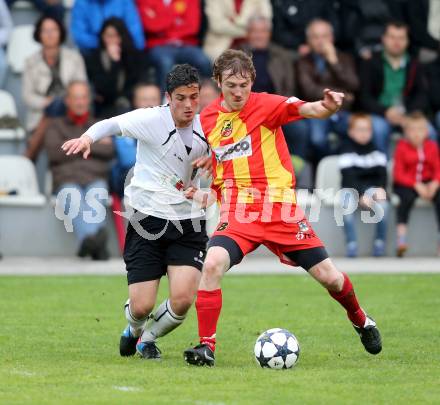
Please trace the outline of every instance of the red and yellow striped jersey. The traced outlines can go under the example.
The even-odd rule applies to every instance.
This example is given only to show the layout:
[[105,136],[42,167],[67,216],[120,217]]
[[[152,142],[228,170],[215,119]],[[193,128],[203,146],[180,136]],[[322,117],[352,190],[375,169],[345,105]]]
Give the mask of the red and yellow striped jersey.
[[289,152],[280,126],[288,122],[301,119],[298,109],[305,102],[293,97],[289,98],[265,93],[251,93],[249,98],[242,110],[229,112],[221,106],[223,98],[219,98],[203,110],[201,114],[201,123],[207,140],[213,152],[213,179],[212,188],[217,194],[217,199],[223,203],[227,202],[232,205],[239,203],[257,207],[267,202],[282,202],[295,203],[295,177]]

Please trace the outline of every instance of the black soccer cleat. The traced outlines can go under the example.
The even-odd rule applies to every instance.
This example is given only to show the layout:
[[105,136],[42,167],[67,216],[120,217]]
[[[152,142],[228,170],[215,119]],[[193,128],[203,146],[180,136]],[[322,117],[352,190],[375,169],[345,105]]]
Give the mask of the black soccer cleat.
[[143,359],[150,360],[160,360],[161,358],[161,351],[156,345],[154,341],[150,341],[152,342],[138,342],[136,346],[136,349],[139,354]]
[[367,316],[365,324],[363,328],[353,325],[356,332],[359,334],[361,341],[365,348],[367,352],[374,355],[380,353],[382,349],[382,345],[381,338],[379,331],[374,320],[370,316],[366,315]]
[[120,338],[120,355],[124,357],[131,356],[133,356],[136,352],[136,344],[138,340],[138,337],[134,337],[131,333],[129,324],[124,330]]
[[214,353],[210,347],[206,344],[200,344],[192,348],[188,349],[184,351],[184,358],[187,363],[192,365],[201,366],[207,365],[208,366],[214,366],[215,362],[215,357]]

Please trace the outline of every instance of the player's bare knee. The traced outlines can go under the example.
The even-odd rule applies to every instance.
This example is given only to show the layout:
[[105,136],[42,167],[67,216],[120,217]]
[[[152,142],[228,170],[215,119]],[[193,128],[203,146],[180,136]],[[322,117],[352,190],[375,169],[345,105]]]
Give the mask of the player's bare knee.
[[224,266],[221,260],[216,259],[215,257],[211,257],[206,259],[205,260],[202,273],[202,277],[206,279],[221,279],[224,273]]
[[134,318],[141,319],[145,317],[151,313],[154,307],[154,302],[150,302],[149,300],[130,300],[130,311]]
[[309,272],[322,286],[331,291],[341,291],[344,280],[343,274],[336,268],[330,259],[327,259],[312,267]]
[[330,272],[324,272],[322,273],[322,277],[320,281],[323,286],[327,289],[331,291],[339,291],[343,282],[343,274],[337,271],[332,271]]
[[328,277],[326,284],[326,288],[332,291],[339,291],[340,289],[340,278],[338,274],[334,275],[332,275]]
[[191,306],[194,300],[194,295],[186,293],[187,294],[178,294],[180,295],[170,297],[170,303],[172,311],[177,315],[181,316],[186,314],[189,309]]

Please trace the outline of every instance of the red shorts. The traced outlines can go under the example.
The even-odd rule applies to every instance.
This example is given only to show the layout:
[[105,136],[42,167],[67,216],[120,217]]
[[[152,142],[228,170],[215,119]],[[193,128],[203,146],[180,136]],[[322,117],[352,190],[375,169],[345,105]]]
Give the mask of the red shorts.
[[297,265],[283,253],[290,252],[309,249],[319,247],[323,247],[323,243],[316,235],[301,209],[297,207],[294,221],[285,222],[280,214],[280,206],[274,203],[272,215],[269,220],[262,220],[261,217],[255,221],[243,222],[235,212],[221,213],[220,221],[212,237],[219,236],[225,236],[234,240],[240,248],[244,256],[254,250],[262,244],[279,257],[280,261],[286,264]]

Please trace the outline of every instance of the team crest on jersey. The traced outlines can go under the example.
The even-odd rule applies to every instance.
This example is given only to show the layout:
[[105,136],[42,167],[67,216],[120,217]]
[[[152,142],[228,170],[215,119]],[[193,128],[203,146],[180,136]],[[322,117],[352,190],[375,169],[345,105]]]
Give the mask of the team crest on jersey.
[[228,137],[232,135],[233,128],[232,121],[233,120],[225,120],[223,126],[221,130],[221,136],[224,137]]
[[183,190],[184,186],[184,184],[182,180],[178,180],[174,185],[175,188],[180,191]]

